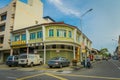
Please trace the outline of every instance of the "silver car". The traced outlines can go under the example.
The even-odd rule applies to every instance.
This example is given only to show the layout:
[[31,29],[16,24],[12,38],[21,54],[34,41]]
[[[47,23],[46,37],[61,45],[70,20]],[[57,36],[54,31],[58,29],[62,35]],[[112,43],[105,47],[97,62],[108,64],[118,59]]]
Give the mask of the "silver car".
[[52,58],[52,59],[48,61],[48,65],[50,68],[55,67],[60,67],[61,68],[65,66],[69,66],[70,65],[70,61],[67,59],[63,57],[56,57]]

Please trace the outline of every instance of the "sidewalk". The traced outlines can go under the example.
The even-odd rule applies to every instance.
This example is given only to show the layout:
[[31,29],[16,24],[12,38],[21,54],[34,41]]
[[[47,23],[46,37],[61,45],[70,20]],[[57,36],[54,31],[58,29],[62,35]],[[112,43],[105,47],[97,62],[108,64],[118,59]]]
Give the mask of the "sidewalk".
[[70,73],[70,72],[82,69],[84,67],[79,63],[78,62],[77,66],[72,66],[72,65],[71,63],[69,67],[57,68],[49,68],[47,64],[35,66],[33,67],[19,67],[21,66],[17,67],[9,67],[5,64],[0,64],[0,69],[9,70],[14,70],[27,71],[37,71],[50,72],[64,73]]

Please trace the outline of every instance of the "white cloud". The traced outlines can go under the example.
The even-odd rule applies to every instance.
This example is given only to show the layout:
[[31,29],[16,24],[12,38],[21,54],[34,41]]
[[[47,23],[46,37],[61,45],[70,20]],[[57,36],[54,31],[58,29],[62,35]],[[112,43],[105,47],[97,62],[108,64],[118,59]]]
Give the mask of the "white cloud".
[[63,0],[47,0],[56,7],[63,13],[67,15],[71,15],[76,17],[80,17],[80,12],[74,9],[70,8],[67,7],[62,1]]

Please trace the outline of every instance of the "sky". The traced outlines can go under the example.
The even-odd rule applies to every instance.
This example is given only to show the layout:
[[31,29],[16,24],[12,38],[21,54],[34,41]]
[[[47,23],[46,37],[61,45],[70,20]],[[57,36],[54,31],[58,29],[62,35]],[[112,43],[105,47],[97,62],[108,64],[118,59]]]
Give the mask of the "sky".
[[[120,8],[120,0],[40,0],[43,2],[44,6],[44,16],[49,16],[55,20],[56,22],[63,21],[68,24],[76,26],[92,41],[92,47],[98,49],[98,50],[102,48],[108,48],[109,52],[113,53],[114,52],[116,47],[118,44],[118,38],[120,34]],[[0,0],[0,8],[4,7],[5,6],[11,2],[13,0]],[[81,17],[86,11],[90,10],[88,9],[94,9],[83,16]],[[26,2],[26,0],[22,0],[20,1]],[[81,22],[82,26],[80,24],[80,18],[81,18]]]

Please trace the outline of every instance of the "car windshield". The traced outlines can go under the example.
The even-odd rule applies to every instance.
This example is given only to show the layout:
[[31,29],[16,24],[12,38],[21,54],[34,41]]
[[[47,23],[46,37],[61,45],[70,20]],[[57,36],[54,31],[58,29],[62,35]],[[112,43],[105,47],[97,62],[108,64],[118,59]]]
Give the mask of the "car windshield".
[[18,58],[22,59],[26,59],[27,57],[27,55],[20,55],[20,57]]
[[13,60],[13,57],[11,56],[9,56],[7,60],[10,61],[8,60]]

